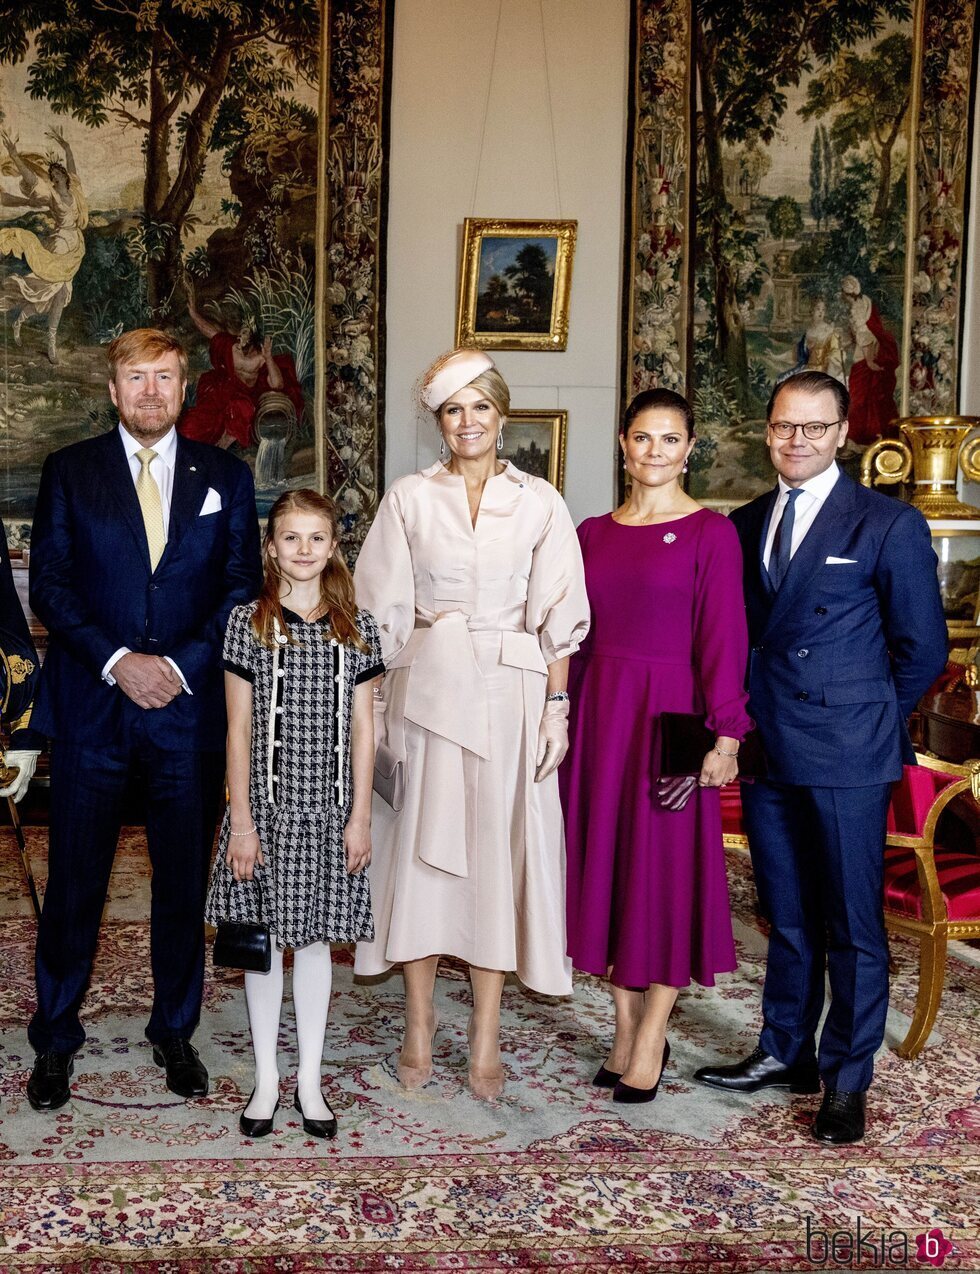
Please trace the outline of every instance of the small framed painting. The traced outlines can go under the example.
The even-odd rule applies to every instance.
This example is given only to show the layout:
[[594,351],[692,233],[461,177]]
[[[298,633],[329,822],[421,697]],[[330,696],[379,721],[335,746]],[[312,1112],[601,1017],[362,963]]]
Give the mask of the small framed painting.
[[574,220],[541,221],[465,219],[456,336],[456,344],[488,349],[565,350],[567,345],[572,265],[578,225]]
[[508,416],[503,432],[504,445],[500,457],[509,460],[523,472],[544,478],[562,492],[564,480],[567,427],[567,410],[513,410]]

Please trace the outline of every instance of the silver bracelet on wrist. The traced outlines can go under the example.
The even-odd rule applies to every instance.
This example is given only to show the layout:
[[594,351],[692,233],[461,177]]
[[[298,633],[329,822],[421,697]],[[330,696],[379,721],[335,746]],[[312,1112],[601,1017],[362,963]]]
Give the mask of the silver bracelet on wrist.
[[717,744],[714,744],[713,750],[720,755],[730,759],[738,757],[738,751],[732,752],[727,752],[719,748]]
[[546,702],[570,702],[570,697],[567,691],[558,691],[546,694]]
[[246,831],[238,831],[232,830],[229,826],[229,834],[233,837],[247,837],[257,832],[257,826],[253,824],[252,828]]

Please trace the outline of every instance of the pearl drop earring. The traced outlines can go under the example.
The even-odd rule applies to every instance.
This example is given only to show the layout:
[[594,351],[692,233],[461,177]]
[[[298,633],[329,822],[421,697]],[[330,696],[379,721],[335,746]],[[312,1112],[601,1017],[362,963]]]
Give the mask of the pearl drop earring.
[[444,438],[443,438],[440,445],[440,449],[439,454],[441,459],[445,459],[447,454],[447,448],[446,443]]

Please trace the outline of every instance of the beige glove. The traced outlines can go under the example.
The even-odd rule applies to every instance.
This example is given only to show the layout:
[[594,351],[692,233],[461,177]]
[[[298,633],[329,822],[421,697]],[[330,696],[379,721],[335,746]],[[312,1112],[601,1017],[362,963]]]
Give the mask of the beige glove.
[[541,782],[555,771],[567,752],[569,743],[567,721],[569,710],[569,700],[546,701],[539,728],[536,764],[535,782]]
[[39,751],[13,750],[7,752],[4,757],[4,762],[9,769],[17,768],[18,772],[8,785],[0,789],[0,798],[12,798],[15,802],[19,802],[27,792],[31,780],[35,772]]

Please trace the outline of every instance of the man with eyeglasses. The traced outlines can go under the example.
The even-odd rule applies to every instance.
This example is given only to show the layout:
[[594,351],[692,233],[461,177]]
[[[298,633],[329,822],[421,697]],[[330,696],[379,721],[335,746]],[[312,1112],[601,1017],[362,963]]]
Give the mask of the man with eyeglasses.
[[[742,543],[750,639],[749,710],[757,723],[769,763],[768,779],[742,785],[742,803],[761,908],[771,927],[763,1002],[763,1027],[756,1050],[737,1064],[702,1067],[694,1077],[711,1086],[740,1094],[778,1086],[799,1093],[825,1092],[811,1131],[817,1140],[837,1144],[859,1141],[865,1133],[865,1093],[871,1082],[874,1057],[883,1040],[888,996],[888,950],[882,914],[883,856],[889,794],[905,763],[915,763],[905,720],[946,663],[947,639],[928,524],[910,504],[857,485],[839,469],[835,459],[847,436],[848,390],[822,371],[804,371],[777,385],[768,405],[766,442],[778,477],[777,488],[731,514]],[[832,996],[817,1050],[815,1038],[825,999],[825,967]]]

